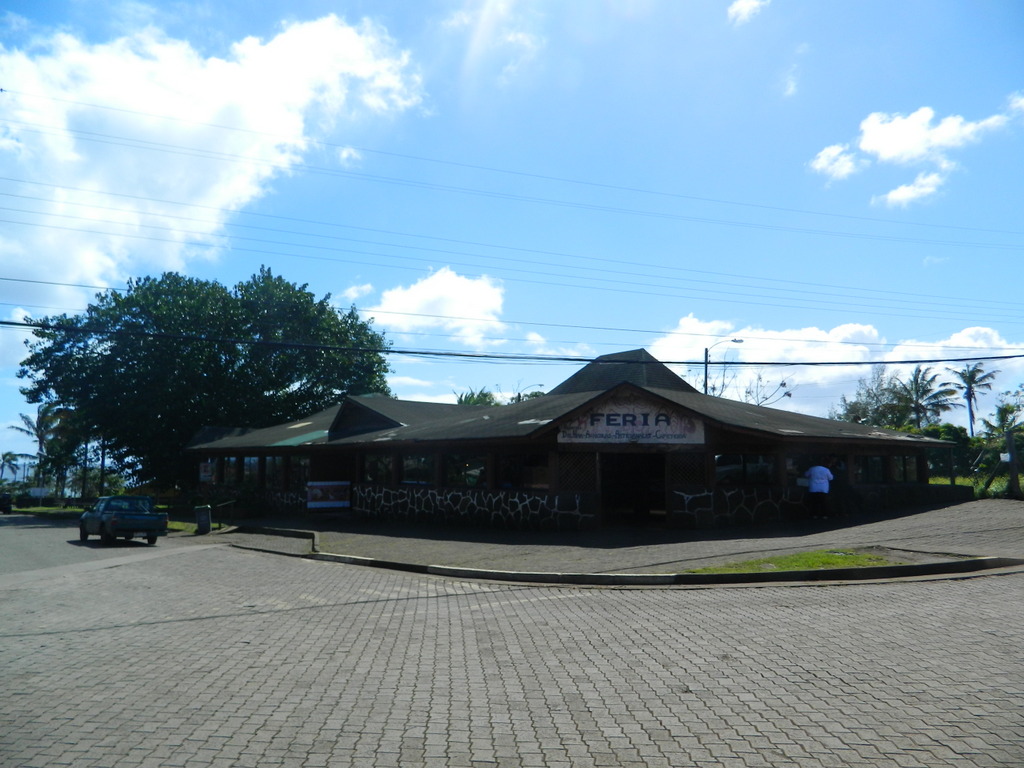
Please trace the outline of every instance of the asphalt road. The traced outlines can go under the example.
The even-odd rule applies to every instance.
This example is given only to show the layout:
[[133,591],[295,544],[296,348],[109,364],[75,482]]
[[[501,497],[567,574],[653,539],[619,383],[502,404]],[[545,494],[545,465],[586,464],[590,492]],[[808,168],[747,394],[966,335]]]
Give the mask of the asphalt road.
[[94,536],[84,543],[79,541],[77,523],[73,521],[48,522],[44,519],[22,514],[0,515],[0,533],[2,545],[0,552],[0,580],[5,575],[78,564],[93,563],[107,559],[123,557],[149,548],[143,539],[129,542],[119,541],[117,545],[110,547],[102,546],[98,537]]
[[1024,756],[1024,574],[1015,573],[936,581],[714,589],[596,589],[471,582],[289,557],[231,547],[229,538],[168,537],[156,545],[80,546],[74,527],[41,526],[28,519],[7,518],[0,527],[0,765],[12,768],[114,768],[370,766],[544,767],[639,766],[987,768],[1021,768]]

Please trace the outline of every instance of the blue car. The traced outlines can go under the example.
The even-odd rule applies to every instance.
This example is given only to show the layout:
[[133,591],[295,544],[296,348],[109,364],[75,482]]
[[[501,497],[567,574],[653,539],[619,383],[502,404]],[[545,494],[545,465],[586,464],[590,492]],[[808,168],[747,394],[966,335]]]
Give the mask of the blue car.
[[158,537],[167,534],[168,518],[166,513],[156,511],[152,496],[121,496],[100,497],[95,506],[83,513],[80,519],[80,541],[86,542],[90,535],[98,535],[103,544],[110,544],[119,538],[130,540],[136,537],[144,537],[150,545],[155,544]]

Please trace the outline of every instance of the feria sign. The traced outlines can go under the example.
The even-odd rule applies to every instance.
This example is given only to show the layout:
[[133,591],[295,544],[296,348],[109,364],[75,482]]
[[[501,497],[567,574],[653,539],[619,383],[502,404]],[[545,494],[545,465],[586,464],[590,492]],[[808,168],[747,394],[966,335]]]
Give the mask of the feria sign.
[[704,427],[703,422],[675,408],[637,397],[620,397],[603,402],[562,424],[559,429],[558,440],[562,443],[645,443],[700,444],[704,443]]

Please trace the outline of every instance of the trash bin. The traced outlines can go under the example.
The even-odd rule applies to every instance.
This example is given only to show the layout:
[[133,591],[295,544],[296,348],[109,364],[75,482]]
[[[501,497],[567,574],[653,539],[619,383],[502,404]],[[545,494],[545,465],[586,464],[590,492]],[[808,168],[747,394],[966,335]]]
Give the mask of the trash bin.
[[196,519],[196,524],[197,528],[196,533],[201,535],[210,533],[211,529],[211,507],[208,505],[195,507]]

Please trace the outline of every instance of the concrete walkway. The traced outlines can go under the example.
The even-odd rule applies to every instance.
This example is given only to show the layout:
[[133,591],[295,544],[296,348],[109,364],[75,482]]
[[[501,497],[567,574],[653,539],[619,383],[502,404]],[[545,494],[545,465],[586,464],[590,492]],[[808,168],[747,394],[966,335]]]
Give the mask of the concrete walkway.
[[[578,532],[529,532],[455,528],[363,521],[344,515],[305,515],[293,518],[240,521],[241,529],[217,536],[235,545],[295,555],[308,555],[318,551],[347,562],[386,566],[473,578],[514,578],[518,575],[532,581],[564,581],[540,577],[544,574],[629,575],[670,575],[703,566],[819,549],[877,547],[895,550],[901,561],[917,564],[952,564],[964,558],[1000,558],[1024,561],[1024,501],[985,500],[885,517],[868,516],[711,531],[683,531],[652,528],[615,528]],[[628,579],[606,579],[603,583],[630,583]],[[308,531],[308,537],[280,535]],[[1014,564],[1000,561],[988,564],[1005,567]],[[904,575],[880,572],[876,577]],[[581,582],[602,583],[600,579]]]

